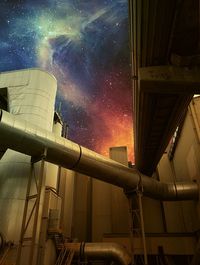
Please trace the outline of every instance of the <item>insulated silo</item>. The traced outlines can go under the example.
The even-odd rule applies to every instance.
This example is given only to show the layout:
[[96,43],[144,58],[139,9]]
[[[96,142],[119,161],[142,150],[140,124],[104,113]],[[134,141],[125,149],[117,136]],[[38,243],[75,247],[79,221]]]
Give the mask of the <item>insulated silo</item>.
[[[0,73],[0,91],[6,88],[7,90],[8,111],[13,114],[29,122],[49,131],[52,131],[54,110],[55,99],[57,83],[55,78],[47,72],[37,69],[27,69],[25,70],[13,71]],[[8,149],[0,161],[0,207],[1,211],[0,220],[0,232],[3,233],[7,240],[12,240],[18,244],[21,227],[27,186],[27,182],[30,171],[30,157],[20,153],[9,150]],[[34,184],[31,190],[35,189]],[[37,176],[37,169],[36,170],[36,178]]]

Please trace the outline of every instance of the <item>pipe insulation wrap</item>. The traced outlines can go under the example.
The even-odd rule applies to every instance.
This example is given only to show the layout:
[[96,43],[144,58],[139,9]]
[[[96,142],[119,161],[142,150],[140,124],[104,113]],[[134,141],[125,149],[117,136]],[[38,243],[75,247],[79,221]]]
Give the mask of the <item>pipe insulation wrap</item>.
[[152,198],[162,200],[189,200],[198,199],[199,193],[199,188],[197,183],[191,182],[166,183],[160,182],[147,176],[140,174],[137,170],[129,168],[123,165],[86,148],[82,147],[75,143],[62,137],[57,136],[50,132],[33,125],[5,111],[1,110],[0,131],[0,144],[1,148],[5,149],[9,148],[14,150],[37,158],[43,154],[45,148],[47,148],[46,161],[53,163],[65,168],[71,169],[80,173],[88,175],[92,177],[123,188],[126,190],[136,190],[140,184],[143,189],[143,194]]

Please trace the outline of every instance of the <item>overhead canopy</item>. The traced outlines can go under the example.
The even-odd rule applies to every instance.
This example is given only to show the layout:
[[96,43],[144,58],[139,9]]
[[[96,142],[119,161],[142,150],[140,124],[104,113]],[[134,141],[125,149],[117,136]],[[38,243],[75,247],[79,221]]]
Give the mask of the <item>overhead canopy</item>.
[[[199,0],[176,0],[172,1],[164,0],[160,1],[138,0],[129,0],[130,16],[130,32],[132,56],[132,71],[134,95],[135,147],[136,166],[142,172],[150,176],[155,169],[173,133],[181,120],[194,93],[200,94],[200,72],[199,67],[200,61],[199,30]],[[169,67],[170,64],[174,66]]]

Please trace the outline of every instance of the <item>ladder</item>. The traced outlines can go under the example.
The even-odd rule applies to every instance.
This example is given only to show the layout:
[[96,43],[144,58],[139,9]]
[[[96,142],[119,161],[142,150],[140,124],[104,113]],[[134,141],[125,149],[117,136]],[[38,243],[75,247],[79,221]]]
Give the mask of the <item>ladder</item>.
[[74,253],[75,253],[74,250],[69,250],[68,252],[67,248],[66,248],[63,246],[62,250],[61,250],[57,260],[56,261],[55,265],[70,265],[73,259]]
[[[144,226],[143,214],[142,201],[142,194],[143,196],[142,188],[139,187],[135,190],[130,192],[126,192],[129,204],[130,228],[131,252],[132,250],[133,255],[132,260],[132,264],[146,265],[148,264],[147,255],[146,244]],[[134,247],[134,238],[138,238],[141,239],[141,245],[142,255],[135,255],[134,252],[135,252]]]
[[[35,246],[38,233],[38,219],[41,201],[41,196],[45,183],[45,174],[44,170],[45,164],[45,160],[47,149],[45,148],[44,153],[40,157],[34,158],[32,156],[31,163],[31,167],[27,185],[26,198],[24,208],[20,238],[17,253],[16,265],[20,265],[21,260],[22,256],[22,249],[27,242],[29,247],[30,247],[27,257],[28,256],[27,264],[32,265],[35,259]],[[35,173],[35,163],[39,162],[41,160],[40,170],[38,180]],[[37,193],[31,194],[31,190],[33,187],[33,183],[35,184],[36,192]],[[28,236],[28,228],[32,232]]]
[[66,256],[67,252],[67,248],[66,248],[63,246],[56,261],[55,265],[62,265]]
[[64,264],[65,265],[70,265],[73,259],[74,253],[75,253],[74,250],[69,250],[69,252],[66,260]]

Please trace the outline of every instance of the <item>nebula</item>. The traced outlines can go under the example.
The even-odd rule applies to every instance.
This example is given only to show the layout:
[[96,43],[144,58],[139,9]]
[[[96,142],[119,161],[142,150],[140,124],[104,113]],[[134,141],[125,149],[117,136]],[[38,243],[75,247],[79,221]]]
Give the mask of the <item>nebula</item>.
[[128,146],[129,154],[129,160],[134,161],[133,146],[132,93],[131,86],[128,17],[128,0],[96,0],[92,1],[86,0],[79,1],[73,0],[5,0],[1,2],[0,51],[1,59],[0,70],[4,71],[35,67],[39,67],[53,73],[58,81],[58,92],[56,106],[61,113],[63,119],[69,126],[69,138],[74,141],[101,154],[108,155],[109,147],[118,146]]

